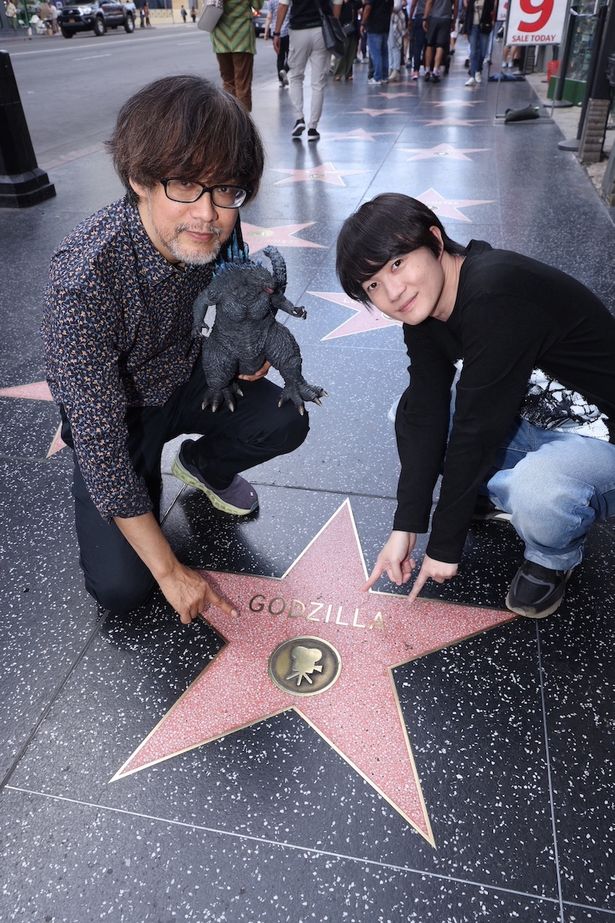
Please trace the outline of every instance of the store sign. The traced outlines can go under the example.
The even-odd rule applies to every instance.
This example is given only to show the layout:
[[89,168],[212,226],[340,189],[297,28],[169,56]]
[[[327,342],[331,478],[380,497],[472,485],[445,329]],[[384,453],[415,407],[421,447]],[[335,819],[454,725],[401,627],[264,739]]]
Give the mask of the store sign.
[[510,11],[506,36],[506,44],[515,45],[535,45],[558,44],[562,41],[563,30],[568,4],[567,0],[510,0]]

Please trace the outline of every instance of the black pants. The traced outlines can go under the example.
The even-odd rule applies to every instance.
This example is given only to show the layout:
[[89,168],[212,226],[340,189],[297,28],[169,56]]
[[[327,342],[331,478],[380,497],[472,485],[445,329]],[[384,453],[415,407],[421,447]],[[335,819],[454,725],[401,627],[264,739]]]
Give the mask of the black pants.
[[[129,449],[134,468],[144,479],[154,507],[154,515],[159,518],[161,479],[160,464],[163,447],[166,442],[184,433],[202,433],[202,437],[196,442],[191,458],[207,480],[229,483],[235,474],[298,448],[306,438],[309,427],[307,414],[301,417],[294,405],[287,403],[278,408],[280,388],[266,379],[240,383],[245,396],[238,398],[234,414],[223,408],[214,413],[200,409],[205,383],[200,361],[188,381],[177,389],[164,406],[133,408],[128,413]],[[125,612],[137,607],[146,601],[156,586],[153,576],[124,538],[115,524],[106,522],[95,508],[74,455],[73,495],[75,500],[75,521],[86,588],[102,607],[117,612]],[[62,437],[72,447],[70,426],[64,413]]]
[[289,34],[280,37],[279,51],[276,63],[278,79],[281,71],[288,72],[289,69],[288,64],[289,40]]

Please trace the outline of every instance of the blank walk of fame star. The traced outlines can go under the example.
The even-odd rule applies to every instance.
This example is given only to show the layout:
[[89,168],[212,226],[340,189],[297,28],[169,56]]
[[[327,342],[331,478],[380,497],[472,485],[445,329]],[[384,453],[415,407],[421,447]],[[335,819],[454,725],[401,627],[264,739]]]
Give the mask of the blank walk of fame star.
[[466,207],[493,204],[493,200],[450,199],[443,196],[436,190],[431,187],[422,193],[416,195],[416,198],[433,210],[439,217],[452,219],[470,223],[471,219],[466,216],[460,209]]
[[[53,400],[46,381],[39,381],[21,385],[2,388],[0,390],[0,397],[31,400],[48,402]],[[61,430],[61,424],[59,424],[54,434],[46,456],[48,458],[65,448],[65,444],[61,438],[60,434]]]
[[471,161],[474,159],[465,155],[472,153],[484,152],[490,150],[489,148],[458,148],[451,144],[447,143],[442,143],[430,148],[418,148],[400,147],[396,149],[414,155],[406,159],[409,161],[416,161],[441,158],[463,161]]
[[337,292],[308,291],[309,294],[351,310],[353,315],[332,331],[324,336],[321,340],[325,341],[386,328],[392,326],[401,326],[401,322],[391,319],[374,307],[370,309],[366,306],[349,298],[345,293]]

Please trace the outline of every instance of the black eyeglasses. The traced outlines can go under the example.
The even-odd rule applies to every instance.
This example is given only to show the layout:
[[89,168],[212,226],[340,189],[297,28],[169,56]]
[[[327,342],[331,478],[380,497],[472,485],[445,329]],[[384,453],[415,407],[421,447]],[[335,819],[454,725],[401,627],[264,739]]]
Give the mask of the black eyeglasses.
[[248,195],[248,190],[239,186],[222,184],[213,186],[206,186],[202,183],[173,178],[160,179],[165,191],[166,196],[171,200],[180,203],[188,204],[196,202],[207,192],[211,195],[212,202],[216,207],[227,208],[238,208],[244,203]]

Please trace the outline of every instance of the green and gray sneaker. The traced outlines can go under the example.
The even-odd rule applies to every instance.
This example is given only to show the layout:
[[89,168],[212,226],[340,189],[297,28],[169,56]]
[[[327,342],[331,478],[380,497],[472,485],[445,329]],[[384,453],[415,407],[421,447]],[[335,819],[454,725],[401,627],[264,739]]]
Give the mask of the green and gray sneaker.
[[194,444],[194,440],[186,440],[182,444],[178,455],[174,461],[171,470],[172,474],[189,486],[201,491],[215,508],[230,515],[241,516],[247,515],[253,512],[258,508],[259,502],[256,492],[249,482],[239,475],[235,475],[230,485],[225,488],[215,488],[206,481],[197,467],[189,462],[186,457],[186,448]]

